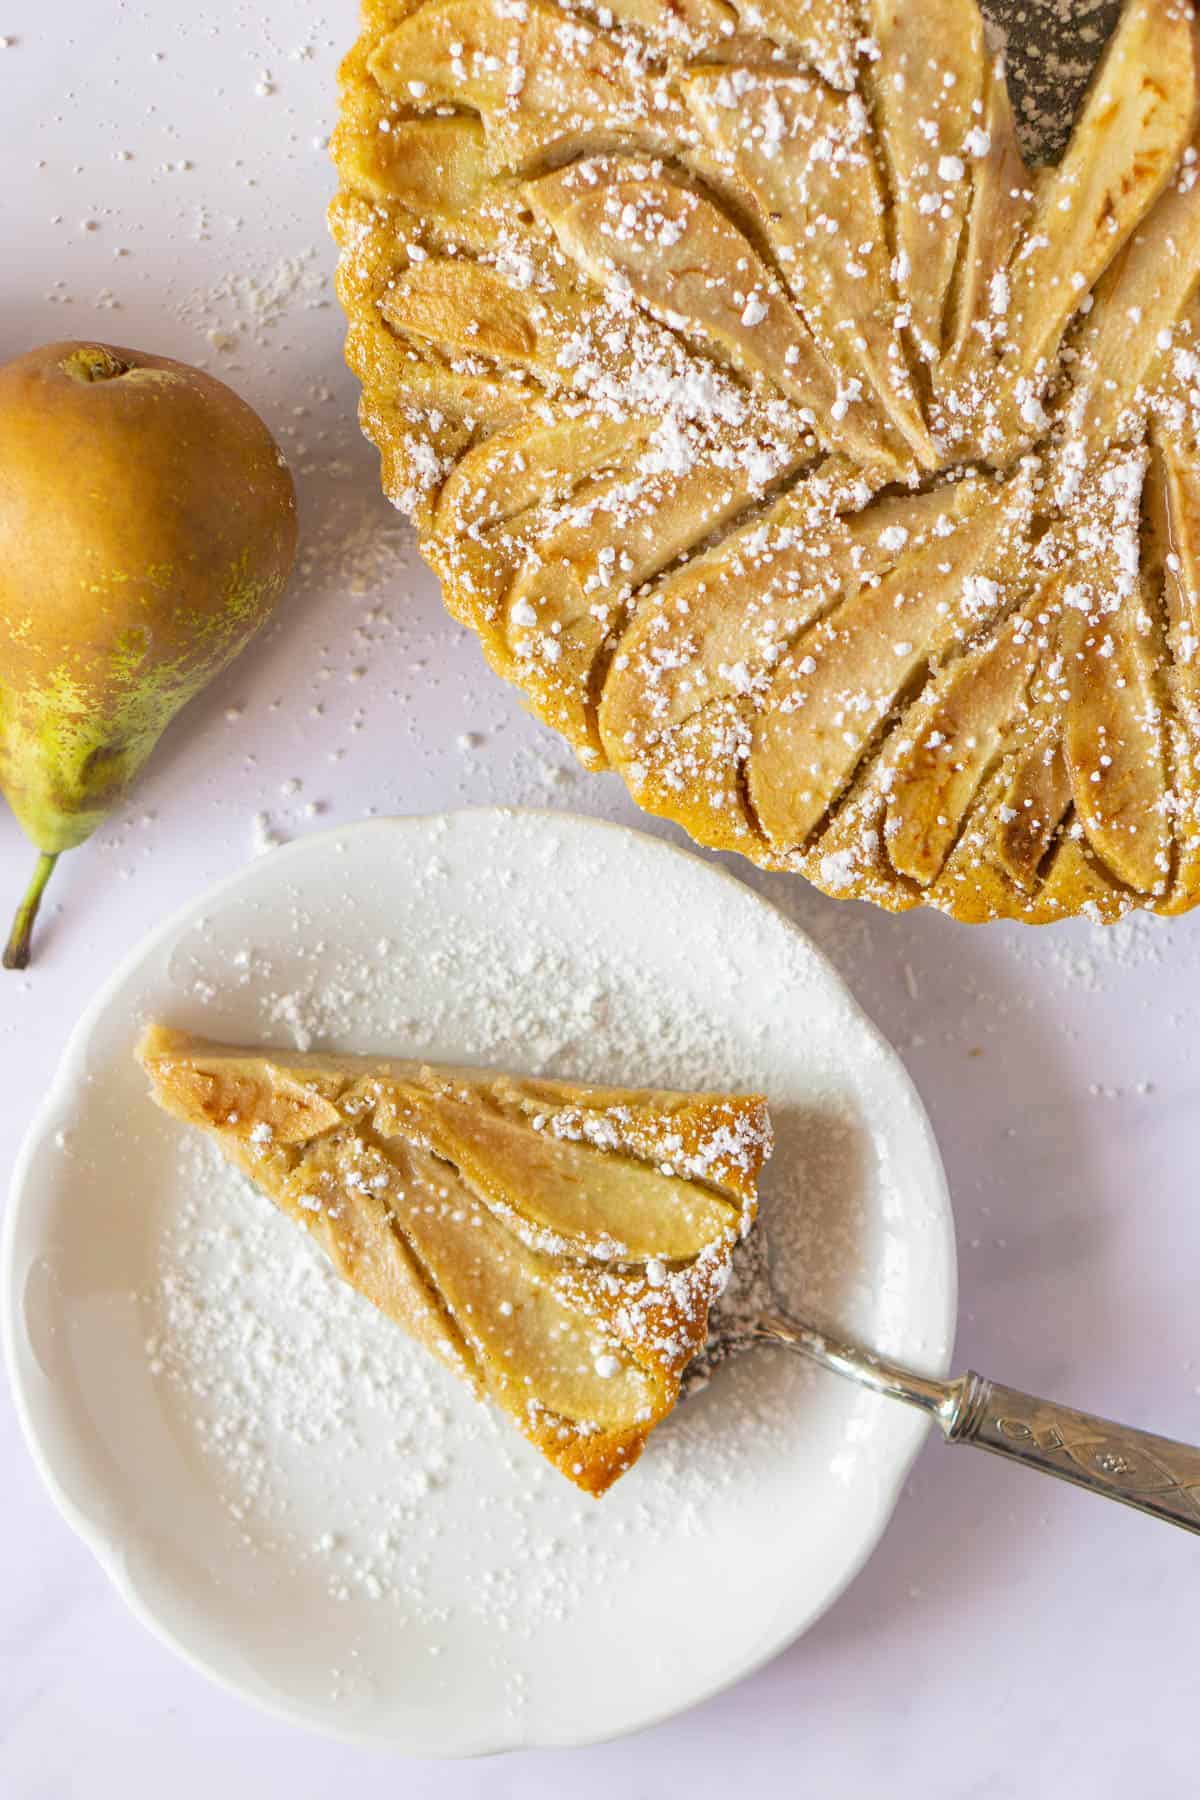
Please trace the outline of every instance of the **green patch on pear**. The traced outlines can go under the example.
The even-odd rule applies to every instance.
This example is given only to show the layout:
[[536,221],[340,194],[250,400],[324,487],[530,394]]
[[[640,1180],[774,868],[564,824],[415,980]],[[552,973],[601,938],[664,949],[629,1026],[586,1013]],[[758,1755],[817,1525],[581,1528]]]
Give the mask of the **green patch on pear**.
[[273,610],[287,582],[297,542],[294,489],[284,461],[261,419],[222,383],[188,366],[113,346],[57,344],[0,367],[0,712],[0,787],[26,834],[41,853],[4,957],[5,967],[25,967],[38,904],[57,855],[84,842],[124,795],[172,717],[234,658]]

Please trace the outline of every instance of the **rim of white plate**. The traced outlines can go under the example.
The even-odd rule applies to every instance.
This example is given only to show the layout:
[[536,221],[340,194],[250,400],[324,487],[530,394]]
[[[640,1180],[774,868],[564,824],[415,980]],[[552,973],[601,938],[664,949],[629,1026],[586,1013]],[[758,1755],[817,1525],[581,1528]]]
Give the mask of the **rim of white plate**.
[[[374,1732],[314,1723],[303,1707],[253,1691],[212,1658],[191,1646],[162,1616],[131,1577],[122,1547],[71,1490],[69,1473],[58,1466],[45,1444],[21,1375],[14,1259],[29,1173],[66,1093],[72,1088],[78,1063],[113,994],[154,951],[240,886],[258,866],[254,862],[226,876],[175,911],[127,952],[89,1001],[68,1036],[46,1095],[30,1122],[15,1159],[0,1240],[0,1335],[16,1412],[29,1453],[59,1514],[94,1556],[126,1607],[155,1637],[205,1678],[277,1720],[348,1744],[452,1760],[540,1748],[582,1748],[652,1728],[719,1695],[756,1672],[805,1634],[841,1597],[872,1557],[893,1515],[908,1474],[928,1434],[930,1419],[913,1413],[910,1445],[897,1456],[893,1477],[878,1493],[875,1515],[859,1549],[818,1604],[783,1629],[753,1656],[739,1661],[682,1702],[634,1718],[618,1730],[561,1739],[537,1730],[500,1743],[465,1738],[452,1749],[405,1744]],[[765,909],[802,943],[828,980],[843,993],[858,1024],[892,1065],[898,1090],[907,1094],[929,1163],[929,1202],[943,1229],[945,1313],[934,1323],[944,1354],[926,1359],[931,1373],[946,1374],[952,1357],[957,1313],[958,1262],[952,1205],[938,1143],[916,1086],[895,1050],[859,1004],[833,963],[783,911],[720,865],[650,833],[592,816],[548,808],[479,806],[360,820],[311,833],[271,850],[272,866],[298,860],[325,845],[408,827],[452,826],[463,819],[530,819],[554,826],[629,837],[663,857],[691,864]]]

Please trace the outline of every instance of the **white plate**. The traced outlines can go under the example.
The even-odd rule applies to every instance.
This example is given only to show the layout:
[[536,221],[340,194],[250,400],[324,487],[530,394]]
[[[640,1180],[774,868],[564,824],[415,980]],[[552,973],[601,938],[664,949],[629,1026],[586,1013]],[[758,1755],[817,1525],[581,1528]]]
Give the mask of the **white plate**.
[[877,1543],[923,1433],[918,1417],[776,1351],[758,1350],[725,1369],[659,1430],[638,1467],[599,1505],[586,1499],[329,1273],[302,1234],[149,1103],[130,1050],[148,1016],[218,1037],[393,1052],[640,1084],[761,1087],[771,1099],[779,1144],[765,1184],[766,1213],[784,1288],[871,1342],[934,1373],[947,1367],[955,1302],[953,1231],[940,1163],[924,1113],[901,1066],[809,943],[750,890],[696,858],[634,833],[571,816],[489,811],[377,822],[308,838],[267,855],[162,928],[118,971],[81,1021],[18,1161],[6,1231],[4,1287],[9,1363],[28,1440],[53,1496],[136,1613],[197,1667],[249,1698],[301,1724],[426,1755],[593,1741],[650,1723],[713,1693],[778,1651],[829,1606]]

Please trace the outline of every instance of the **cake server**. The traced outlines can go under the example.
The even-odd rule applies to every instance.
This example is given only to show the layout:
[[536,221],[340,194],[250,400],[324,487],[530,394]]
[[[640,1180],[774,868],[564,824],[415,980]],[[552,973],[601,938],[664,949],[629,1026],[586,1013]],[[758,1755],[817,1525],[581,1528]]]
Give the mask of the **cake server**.
[[1088,1414],[991,1381],[971,1370],[956,1378],[942,1380],[925,1377],[825,1330],[779,1313],[764,1313],[751,1328],[751,1341],[779,1343],[813,1360],[822,1367],[924,1411],[934,1419],[949,1444],[971,1444],[1200,1534],[1200,1448]]
[[708,1344],[684,1374],[684,1396],[703,1387],[718,1364],[756,1344],[775,1344],[803,1355],[826,1370],[923,1411],[935,1421],[948,1444],[970,1444],[1200,1534],[1200,1448],[1089,1414],[992,1381],[971,1370],[955,1378],[926,1377],[849,1339],[845,1335],[798,1316],[795,1309],[781,1303],[772,1283],[768,1238],[760,1223],[739,1248],[729,1287],[713,1308]]

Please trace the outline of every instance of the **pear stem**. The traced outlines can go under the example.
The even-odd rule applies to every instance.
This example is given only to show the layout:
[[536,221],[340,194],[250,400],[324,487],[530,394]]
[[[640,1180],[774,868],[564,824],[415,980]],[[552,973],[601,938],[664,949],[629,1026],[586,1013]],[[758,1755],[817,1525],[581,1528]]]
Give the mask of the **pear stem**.
[[3,954],[3,968],[13,970],[25,969],[29,963],[32,931],[44,890],[57,861],[57,854],[41,853],[29,885],[16,913],[9,939]]

